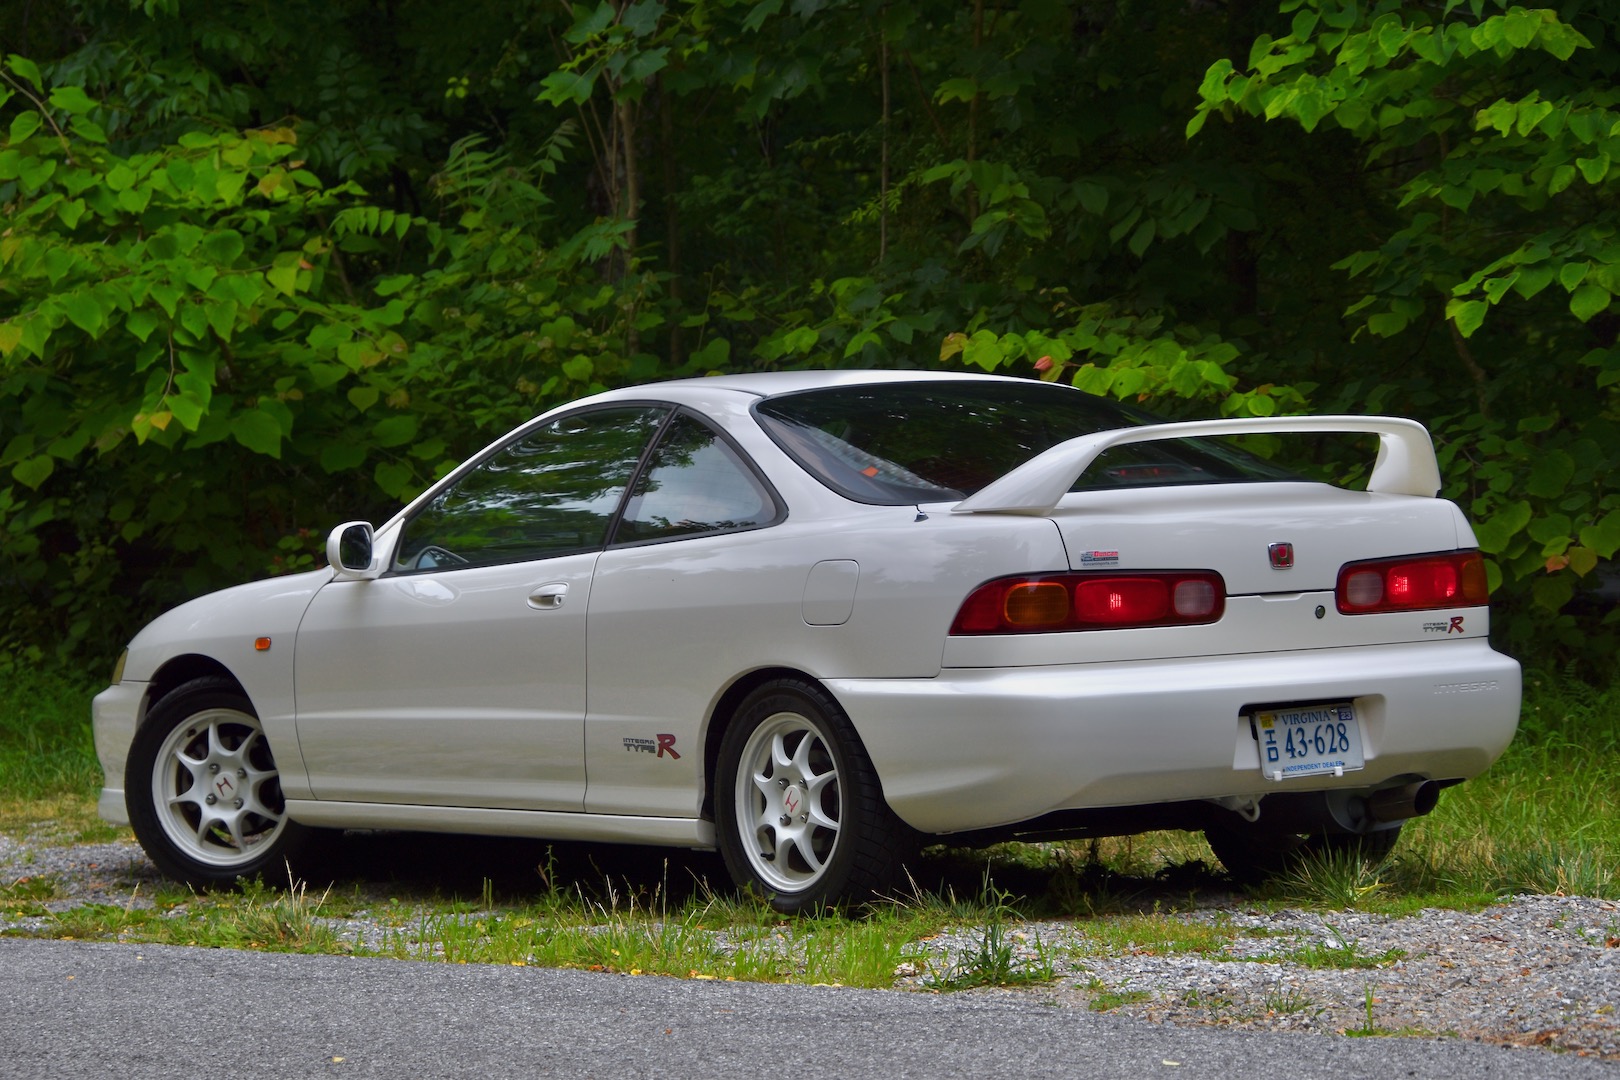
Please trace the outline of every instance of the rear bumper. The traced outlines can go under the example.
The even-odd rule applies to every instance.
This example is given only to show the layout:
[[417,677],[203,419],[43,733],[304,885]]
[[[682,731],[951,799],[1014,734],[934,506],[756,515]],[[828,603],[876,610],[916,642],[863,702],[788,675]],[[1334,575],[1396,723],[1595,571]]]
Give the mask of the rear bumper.
[[[1255,797],[1278,792],[1372,788],[1394,778],[1467,779],[1482,773],[1511,741],[1519,716],[1521,677],[1518,662],[1493,651],[1483,639],[1201,658],[994,669],[945,669],[937,678],[913,680],[830,680],[827,684],[849,713],[874,763],[890,805],[905,822],[926,833],[947,833],[1005,825],[1060,810],[1232,797]],[[1246,714],[1256,705],[1353,700],[1362,723],[1365,769],[1345,774],[1272,781],[1263,777]]]

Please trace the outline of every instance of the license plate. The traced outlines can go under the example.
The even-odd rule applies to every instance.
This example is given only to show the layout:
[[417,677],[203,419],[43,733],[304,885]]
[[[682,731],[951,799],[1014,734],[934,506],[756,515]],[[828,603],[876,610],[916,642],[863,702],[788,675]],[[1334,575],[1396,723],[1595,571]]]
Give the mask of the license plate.
[[1262,773],[1270,779],[1278,781],[1290,778],[1326,774],[1337,776],[1364,768],[1360,723],[1350,703],[1335,703],[1256,712],[1252,718],[1259,746]]

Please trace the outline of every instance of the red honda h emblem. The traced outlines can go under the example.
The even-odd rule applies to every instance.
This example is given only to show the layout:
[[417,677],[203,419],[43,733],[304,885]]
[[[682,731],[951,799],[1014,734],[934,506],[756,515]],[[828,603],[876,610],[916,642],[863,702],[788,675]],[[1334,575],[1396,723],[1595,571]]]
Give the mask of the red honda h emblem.
[[1292,544],[1287,542],[1276,542],[1269,545],[1268,551],[1271,566],[1276,569],[1285,569],[1292,568],[1294,564],[1294,549]]

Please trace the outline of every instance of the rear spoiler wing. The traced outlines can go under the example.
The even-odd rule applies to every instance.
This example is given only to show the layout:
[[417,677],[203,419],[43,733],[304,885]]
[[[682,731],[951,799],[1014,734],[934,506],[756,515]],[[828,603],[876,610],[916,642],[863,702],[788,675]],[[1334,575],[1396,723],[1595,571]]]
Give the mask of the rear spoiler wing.
[[1196,437],[1305,432],[1370,433],[1380,436],[1380,448],[1366,489],[1371,492],[1435,497],[1442,485],[1433,444],[1426,427],[1415,421],[1399,417],[1338,415],[1192,421],[1107,430],[1064,441],[1031,459],[952,507],[952,513],[1018,513],[1042,515],[1049,512],[1102,453],[1115,446]]

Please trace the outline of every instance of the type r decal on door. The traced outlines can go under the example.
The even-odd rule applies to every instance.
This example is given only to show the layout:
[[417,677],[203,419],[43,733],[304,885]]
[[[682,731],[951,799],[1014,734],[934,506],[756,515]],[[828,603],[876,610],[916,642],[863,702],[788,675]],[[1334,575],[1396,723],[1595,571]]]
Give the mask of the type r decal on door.
[[625,750],[653,754],[660,758],[667,756],[672,760],[680,760],[681,754],[675,749],[676,739],[675,734],[661,733],[656,736],[656,740],[646,738],[628,737],[623,740]]

